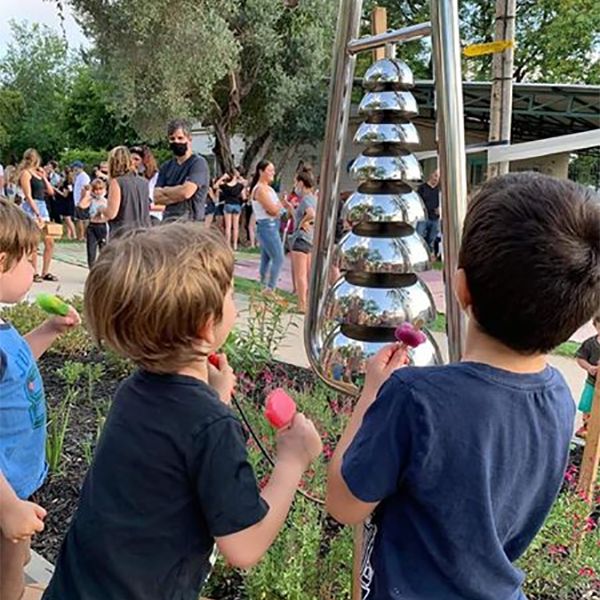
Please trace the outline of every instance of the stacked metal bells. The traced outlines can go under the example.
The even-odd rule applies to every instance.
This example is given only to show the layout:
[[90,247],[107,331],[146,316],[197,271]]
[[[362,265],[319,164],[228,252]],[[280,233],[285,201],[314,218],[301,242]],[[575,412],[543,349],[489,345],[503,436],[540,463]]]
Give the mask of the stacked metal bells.
[[[419,115],[416,101],[410,90],[414,85],[412,73],[405,63],[396,59],[387,58],[377,62],[367,71],[364,81],[366,93],[359,107],[359,114],[366,119],[356,133],[355,142],[366,147],[351,165],[351,176],[358,184],[358,189],[346,202],[341,216],[353,227],[341,241],[337,249],[336,262],[343,275],[327,293],[322,318],[324,339],[321,354],[321,365],[325,377],[337,387],[355,394],[361,385],[368,359],[384,345],[394,340],[394,330],[404,322],[431,322],[436,316],[435,304],[429,290],[416,274],[429,268],[429,254],[425,242],[416,232],[416,224],[425,218],[425,210],[421,199],[414,189],[422,180],[421,168],[411,150],[419,145],[419,134],[410,120]],[[442,363],[439,348],[426,330],[428,341],[409,353],[411,365],[422,366]]]

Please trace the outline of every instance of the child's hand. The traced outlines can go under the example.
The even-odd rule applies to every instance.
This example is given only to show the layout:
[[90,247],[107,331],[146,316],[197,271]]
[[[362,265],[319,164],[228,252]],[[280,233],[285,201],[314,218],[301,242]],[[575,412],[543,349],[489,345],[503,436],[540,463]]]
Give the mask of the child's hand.
[[294,418],[290,427],[279,431],[277,435],[277,460],[297,462],[304,472],[310,463],[318,457],[322,451],[322,441],[312,421],[306,418],[303,414],[297,413]]
[[16,542],[29,538],[37,532],[41,532],[44,528],[44,524],[43,520],[47,513],[43,507],[31,502],[21,500],[17,500],[3,507],[3,513],[0,525],[1,530],[4,537],[16,543]]
[[75,309],[71,305],[66,316],[56,316],[48,319],[47,323],[52,329],[56,333],[60,335],[73,328],[81,324],[81,318]]
[[229,365],[225,354],[218,355],[219,367],[217,368],[208,361],[208,382],[217,392],[222,402],[227,405],[231,405],[231,398],[236,386],[236,377],[232,369]]
[[393,343],[385,346],[374,355],[368,362],[362,396],[374,399],[383,383],[389,378],[394,371],[406,365],[408,359],[405,348],[399,343]]

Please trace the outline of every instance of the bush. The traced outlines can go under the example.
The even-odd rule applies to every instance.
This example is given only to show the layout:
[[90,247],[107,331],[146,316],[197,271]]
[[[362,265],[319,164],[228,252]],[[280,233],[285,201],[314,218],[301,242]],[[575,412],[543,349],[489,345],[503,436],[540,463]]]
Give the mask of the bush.
[[92,168],[102,162],[108,160],[108,150],[97,150],[86,148],[78,149],[74,149],[65,150],[60,156],[59,161],[62,167],[70,166],[75,161],[81,161],[84,163],[86,172],[91,173]]

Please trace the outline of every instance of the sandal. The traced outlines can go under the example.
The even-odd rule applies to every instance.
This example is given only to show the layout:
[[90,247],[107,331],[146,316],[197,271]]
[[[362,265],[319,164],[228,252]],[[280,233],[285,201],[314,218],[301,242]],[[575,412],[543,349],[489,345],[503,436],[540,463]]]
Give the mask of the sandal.
[[38,283],[42,282],[43,281],[42,276],[36,273],[33,277],[33,282]]
[[44,281],[58,282],[59,278],[50,273],[45,273],[47,274],[43,275],[41,279]]

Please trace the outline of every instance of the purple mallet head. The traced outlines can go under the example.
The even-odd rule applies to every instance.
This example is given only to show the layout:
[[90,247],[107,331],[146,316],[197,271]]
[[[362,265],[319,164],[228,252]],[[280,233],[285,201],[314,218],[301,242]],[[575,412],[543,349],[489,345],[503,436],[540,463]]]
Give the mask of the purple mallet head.
[[409,347],[415,348],[426,342],[427,338],[425,334],[419,329],[408,322],[405,322],[395,330],[395,336],[398,341],[403,343]]

